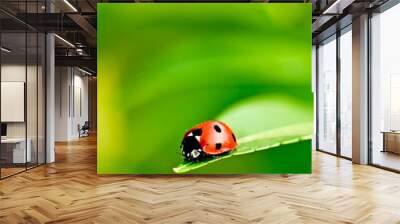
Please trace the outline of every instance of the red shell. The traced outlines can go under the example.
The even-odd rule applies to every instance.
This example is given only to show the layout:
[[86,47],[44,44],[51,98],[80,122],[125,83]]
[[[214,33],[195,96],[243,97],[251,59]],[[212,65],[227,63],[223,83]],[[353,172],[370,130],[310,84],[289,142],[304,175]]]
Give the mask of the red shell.
[[237,147],[236,137],[230,127],[224,123],[219,121],[206,121],[194,127],[185,133],[185,137],[191,134],[195,130],[201,129],[202,131],[201,135],[200,135],[198,140],[204,152],[209,155],[217,155],[222,154],[226,152],[231,151]]

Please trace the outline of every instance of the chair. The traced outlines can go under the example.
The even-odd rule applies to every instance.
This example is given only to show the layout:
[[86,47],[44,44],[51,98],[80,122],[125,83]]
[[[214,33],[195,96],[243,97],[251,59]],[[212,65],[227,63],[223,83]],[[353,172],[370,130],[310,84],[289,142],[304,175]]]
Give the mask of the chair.
[[85,122],[80,128],[80,125],[78,125],[79,133],[79,138],[84,137],[85,137],[89,136],[89,132],[90,126],[89,121],[85,121]]

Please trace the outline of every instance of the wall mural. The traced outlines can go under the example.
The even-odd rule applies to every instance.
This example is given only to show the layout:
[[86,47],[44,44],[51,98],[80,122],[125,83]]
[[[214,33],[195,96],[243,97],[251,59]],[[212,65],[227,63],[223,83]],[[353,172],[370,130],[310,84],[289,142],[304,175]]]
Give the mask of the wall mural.
[[181,3],[157,4],[152,3],[134,4],[111,4],[103,3],[98,6],[98,174],[182,174],[188,173],[203,174],[276,173],[311,173],[311,137],[313,130],[313,100],[311,88],[311,4]]

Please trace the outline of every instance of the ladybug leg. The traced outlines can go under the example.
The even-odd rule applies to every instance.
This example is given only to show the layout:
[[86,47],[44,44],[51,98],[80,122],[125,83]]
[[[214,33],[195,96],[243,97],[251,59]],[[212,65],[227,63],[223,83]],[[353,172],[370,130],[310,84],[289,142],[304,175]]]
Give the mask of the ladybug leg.
[[202,149],[200,148],[196,149],[193,149],[190,154],[190,159],[189,157],[188,161],[193,162],[197,162],[202,161],[205,157],[206,159],[206,156]]
[[197,158],[200,156],[200,152],[196,149],[195,149],[193,150],[192,150],[191,154],[192,158],[196,159]]

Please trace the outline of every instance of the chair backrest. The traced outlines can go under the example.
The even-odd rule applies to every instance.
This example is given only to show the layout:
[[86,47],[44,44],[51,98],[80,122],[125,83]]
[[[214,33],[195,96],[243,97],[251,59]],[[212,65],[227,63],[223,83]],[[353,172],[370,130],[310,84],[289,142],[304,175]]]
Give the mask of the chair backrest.
[[90,127],[89,123],[90,125],[89,121],[85,121],[84,126],[83,124],[82,128],[86,128],[86,129],[90,128]]

